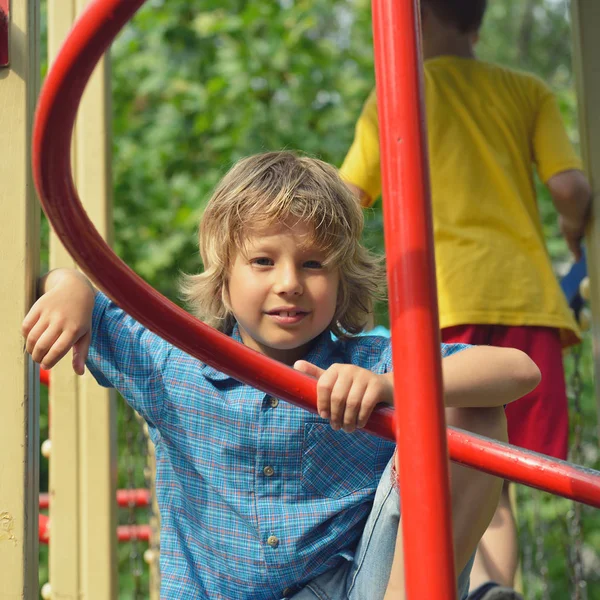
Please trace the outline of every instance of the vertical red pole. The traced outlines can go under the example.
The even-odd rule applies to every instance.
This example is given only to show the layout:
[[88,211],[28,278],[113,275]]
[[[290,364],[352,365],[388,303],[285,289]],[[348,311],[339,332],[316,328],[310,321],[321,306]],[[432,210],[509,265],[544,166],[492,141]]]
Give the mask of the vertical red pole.
[[373,23],[384,207],[384,217],[396,400],[396,435],[399,459],[405,568],[405,583],[408,600],[427,598],[455,599],[456,595],[450,510],[448,464],[442,394],[441,368],[426,140],[423,109],[420,34],[418,0],[373,0]]

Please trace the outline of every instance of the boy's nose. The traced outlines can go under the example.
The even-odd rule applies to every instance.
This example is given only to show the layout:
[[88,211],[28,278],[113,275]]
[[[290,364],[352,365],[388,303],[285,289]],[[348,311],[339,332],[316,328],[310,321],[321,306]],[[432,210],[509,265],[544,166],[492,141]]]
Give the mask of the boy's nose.
[[295,269],[282,269],[278,276],[275,286],[275,291],[277,294],[292,295],[300,295],[303,290],[302,284],[299,275]]

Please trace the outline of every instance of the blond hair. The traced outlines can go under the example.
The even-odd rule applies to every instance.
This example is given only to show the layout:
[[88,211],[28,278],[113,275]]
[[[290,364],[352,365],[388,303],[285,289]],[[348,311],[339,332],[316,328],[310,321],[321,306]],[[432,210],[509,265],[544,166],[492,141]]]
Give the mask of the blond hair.
[[231,333],[235,320],[226,300],[228,275],[238,252],[243,249],[248,236],[274,225],[300,221],[309,225],[312,235],[311,242],[327,255],[325,266],[339,269],[340,279],[335,315],[329,328],[336,336],[343,337],[363,331],[374,299],[382,298],[384,275],[381,258],[374,255],[360,243],[363,226],[363,214],[357,200],[340,179],[335,168],[320,160],[285,151],[255,155],[238,161],[221,180],[206,207],[199,229],[199,244],[204,270],[201,274],[184,276],[181,287],[182,296],[201,320],[221,331]]

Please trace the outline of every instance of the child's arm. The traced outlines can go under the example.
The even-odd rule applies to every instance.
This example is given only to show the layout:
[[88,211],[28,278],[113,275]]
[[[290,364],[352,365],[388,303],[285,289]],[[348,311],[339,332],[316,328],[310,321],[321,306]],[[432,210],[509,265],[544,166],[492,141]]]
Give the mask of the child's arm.
[[[533,361],[524,353],[515,349],[486,346],[473,346],[444,358],[442,362],[445,406],[450,407],[496,407],[509,403],[525,395],[538,385],[541,377],[539,370]],[[347,432],[364,427],[374,408],[381,403],[393,405],[393,373],[377,374],[358,366],[336,364],[325,370],[305,361],[297,361],[294,368],[318,379],[317,388],[317,406],[320,417],[329,419],[334,430],[342,428]]]
[[26,340],[26,349],[33,359],[47,369],[52,367],[73,347],[73,368],[79,375],[83,374],[90,344],[92,315],[94,304],[95,290],[85,276],[73,269],[59,269],[50,272],[40,280],[39,288],[41,296],[29,311],[22,324],[22,332]]
[[502,406],[520,398],[537,387],[541,379],[541,374],[536,364],[523,352],[517,349],[488,346],[472,346],[444,358],[442,364],[445,403],[446,407],[465,408]]
[[559,214],[559,221],[560,229],[576,261],[581,258],[581,243],[585,234],[585,228],[589,217],[591,204],[591,188],[586,176],[582,171],[571,169],[552,176],[546,183],[551,194],[554,205]]

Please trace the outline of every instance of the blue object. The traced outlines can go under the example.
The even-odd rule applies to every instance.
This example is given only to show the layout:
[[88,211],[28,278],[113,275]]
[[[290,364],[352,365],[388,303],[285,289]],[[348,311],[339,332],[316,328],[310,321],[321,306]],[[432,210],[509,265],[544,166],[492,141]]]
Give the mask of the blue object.
[[584,304],[584,301],[579,292],[581,282],[587,275],[587,266],[585,249],[582,249],[582,258],[578,261],[573,263],[568,273],[562,278],[560,283],[569,305],[577,317]]

